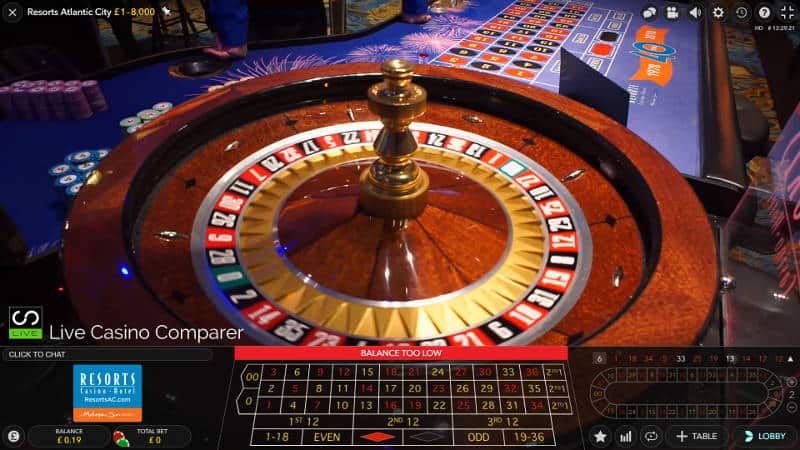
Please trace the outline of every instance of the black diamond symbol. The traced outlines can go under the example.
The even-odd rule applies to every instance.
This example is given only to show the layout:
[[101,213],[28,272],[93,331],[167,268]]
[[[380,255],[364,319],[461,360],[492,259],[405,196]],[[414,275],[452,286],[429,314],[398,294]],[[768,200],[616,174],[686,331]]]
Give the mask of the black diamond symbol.
[[525,138],[523,138],[523,142],[524,142],[526,146],[529,145],[533,145],[535,144],[535,140],[533,138],[527,137]]
[[299,121],[292,119],[287,115],[284,115],[285,121],[285,126],[292,127]]
[[426,431],[415,435],[410,436],[410,438],[423,442],[429,443],[445,437],[445,436],[435,432],[430,431]]
[[189,189],[195,186],[196,184],[196,179],[194,178],[190,178],[184,182],[186,190],[187,189]]

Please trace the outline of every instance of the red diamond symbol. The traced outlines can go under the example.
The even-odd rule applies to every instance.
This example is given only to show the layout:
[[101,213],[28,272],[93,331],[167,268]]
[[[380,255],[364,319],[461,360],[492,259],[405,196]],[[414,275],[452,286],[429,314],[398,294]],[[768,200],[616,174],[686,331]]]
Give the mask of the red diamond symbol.
[[388,440],[394,438],[395,436],[386,433],[380,432],[374,432],[369,434],[363,435],[361,437],[370,441],[376,442],[376,443]]

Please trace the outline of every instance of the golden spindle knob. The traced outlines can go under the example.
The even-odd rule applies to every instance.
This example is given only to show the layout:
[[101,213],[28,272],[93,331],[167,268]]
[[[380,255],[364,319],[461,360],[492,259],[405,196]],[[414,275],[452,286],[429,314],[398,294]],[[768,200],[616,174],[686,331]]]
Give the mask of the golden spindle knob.
[[374,146],[378,159],[361,175],[360,206],[368,214],[379,217],[395,219],[407,219],[415,217],[422,213],[427,201],[426,193],[429,185],[428,175],[419,168],[411,157],[417,149],[417,142],[408,128],[411,122],[424,114],[427,98],[427,93],[424,88],[413,83],[413,64],[402,60],[391,60],[382,64],[381,68],[384,76],[384,81],[371,86],[368,91],[368,102],[370,110],[380,116],[383,127],[376,139]]
[[403,60],[396,59],[388,61],[382,64],[381,68],[384,76],[385,81],[390,90],[395,91],[399,91],[405,88],[411,83],[413,75],[413,64]]

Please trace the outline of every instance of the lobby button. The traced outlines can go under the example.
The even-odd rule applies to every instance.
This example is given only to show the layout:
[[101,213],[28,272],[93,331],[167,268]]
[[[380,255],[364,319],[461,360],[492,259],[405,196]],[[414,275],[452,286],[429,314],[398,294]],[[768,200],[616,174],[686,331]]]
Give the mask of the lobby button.
[[665,436],[668,446],[675,448],[695,448],[720,447],[724,446],[726,439],[725,432],[721,426],[705,425],[692,425],[682,426],[671,426],[666,432]]
[[735,445],[740,448],[779,448],[784,449],[793,448],[797,441],[797,430],[791,426],[785,425],[761,425],[759,426],[743,426],[737,427],[735,434]]

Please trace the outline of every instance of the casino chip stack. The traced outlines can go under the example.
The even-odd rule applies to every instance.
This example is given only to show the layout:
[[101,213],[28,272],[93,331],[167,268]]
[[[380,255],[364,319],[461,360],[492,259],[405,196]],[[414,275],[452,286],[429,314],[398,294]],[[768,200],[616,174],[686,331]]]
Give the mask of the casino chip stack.
[[83,186],[83,181],[79,181],[70,185],[65,189],[65,193],[68,198],[74,198],[78,194],[80,190]]
[[166,102],[160,102],[153,105],[152,110],[156,111],[160,114],[163,114],[171,110],[173,107],[172,103]]
[[54,166],[49,169],[48,174],[52,176],[59,176],[64,175],[72,171],[71,165],[67,164],[59,164]]
[[142,124],[142,120],[138,117],[128,117],[121,120],[119,124],[124,134],[132,134],[136,132],[140,128]]
[[68,155],[65,159],[65,161],[71,164],[79,164],[90,161],[94,160],[94,154],[88,150],[83,151],[75,152]]
[[78,194],[84,183],[94,169],[95,170],[102,159],[108,155],[110,149],[99,149],[95,150],[84,150],[71,153],[65,157],[64,163],[53,166],[48,170],[48,174],[54,178],[54,186],[62,191],[67,199],[72,199]]
[[4,87],[0,87],[0,118],[9,119],[34,120],[65,119],[71,118],[80,119],[88,118],[95,112],[108,110],[108,105],[97,81],[93,80],[82,81],[74,80],[65,81],[61,80],[39,80],[33,81],[23,80]]
[[11,84],[12,89],[13,88],[17,88],[28,89],[34,87],[34,82],[33,82],[29,80],[21,80]]
[[47,90],[47,86],[38,85],[29,90],[32,105],[36,115],[39,120],[47,120],[51,119],[50,109],[48,105]]
[[130,447],[131,446],[124,433],[120,431],[115,431],[113,434],[113,440],[115,444],[119,447],[124,448]]
[[108,110],[108,105],[97,81],[95,80],[89,80],[81,82],[81,88],[91,107],[95,112]]
[[80,86],[69,85],[69,81],[65,85],[66,87],[63,92],[64,101],[70,117],[77,119],[84,119],[92,116],[92,109]]
[[46,91],[47,102],[54,118],[61,120],[68,119],[69,115],[64,99],[64,92],[65,88],[62,80],[61,84],[48,84]]
[[59,188],[66,188],[71,185],[75,183],[83,181],[83,177],[78,174],[73,172],[69,172],[57,177],[55,180],[54,185]]
[[126,117],[119,122],[120,127],[125,134],[132,134],[139,130],[144,125],[154,120],[160,116],[168,112],[173,108],[173,104],[169,102],[160,102],[153,105],[151,109],[146,109],[138,112],[136,116]]
[[152,109],[146,109],[137,113],[137,117],[141,119],[144,124],[148,123],[153,120],[157,118],[160,114],[160,113]]
[[20,86],[14,87],[12,84],[12,103],[18,119],[27,120],[33,120],[35,117],[33,106],[31,102],[31,96],[29,91],[30,87],[24,87]]

